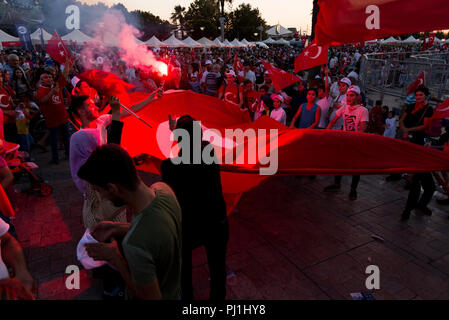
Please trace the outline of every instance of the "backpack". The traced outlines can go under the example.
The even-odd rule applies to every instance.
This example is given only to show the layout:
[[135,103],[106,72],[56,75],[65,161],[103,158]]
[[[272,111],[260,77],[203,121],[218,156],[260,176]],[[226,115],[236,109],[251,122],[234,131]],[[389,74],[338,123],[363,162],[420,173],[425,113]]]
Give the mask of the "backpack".
[[206,87],[206,93],[209,94],[216,94],[216,93],[218,89],[218,82],[216,73],[210,72],[206,75],[205,83]]

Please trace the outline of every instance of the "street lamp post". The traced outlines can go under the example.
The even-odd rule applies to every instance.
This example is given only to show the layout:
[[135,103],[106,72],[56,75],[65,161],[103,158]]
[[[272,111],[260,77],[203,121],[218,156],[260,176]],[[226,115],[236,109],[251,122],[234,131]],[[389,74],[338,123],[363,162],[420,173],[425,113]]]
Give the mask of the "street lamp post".
[[252,35],[254,35],[257,40],[258,33],[256,32]]
[[224,42],[224,24],[226,20],[224,17],[220,17],[219,20],[220,24],[221,36],[221,42]]
[[257,29],[259,30],[260,37],[260,41],[262,41],[262,37],[263,31],[264,30],[263,26],[259,26]]

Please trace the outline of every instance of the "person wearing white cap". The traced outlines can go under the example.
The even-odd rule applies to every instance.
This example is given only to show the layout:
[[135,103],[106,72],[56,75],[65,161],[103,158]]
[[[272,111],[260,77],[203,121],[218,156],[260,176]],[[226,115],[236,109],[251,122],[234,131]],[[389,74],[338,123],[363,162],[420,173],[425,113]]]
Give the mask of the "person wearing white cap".
[[[343,119],[343,131],[358,131],[362,132],[366,131],[367,125],[369,120],[368,111],[366,108],[359,104],[360,98],[360,88],[357,86],[351,86],[346,93],[347,104],[342,107],[337,111],[336,116],[326,128],[331,129],[337,120],[341,118]],[[357,187],[361,177],[354,175],[352,179],[351,190],[349,196],[350,200],[357,200]],[[325,188],[324,191],[336,191],[340,190],[341,180],[342,176],[335,176],[334,184]]]
[[285,110],[281,107],[284,101],[283,97],[280,95],[273,94],[271,97],[273,101],[273,105],[274,109],[271,112],[270,117],[275,120],[283,124],[284,125],[286,125],[286,115]]
[[[351,85],[351,81],[347,78],[342,78],[339,82],[338,88],[340,93],[339,94],[334,103],[332,108],[329,108],[328,115],[330,123],[336,116],[337,110],[341,108],[342,106],[346,104],[346,93],[348,89]],[[343,126],[343,124],[342,120],[340,120],[335,122],[335,126],[330,128],[332,129],[341,130]]]

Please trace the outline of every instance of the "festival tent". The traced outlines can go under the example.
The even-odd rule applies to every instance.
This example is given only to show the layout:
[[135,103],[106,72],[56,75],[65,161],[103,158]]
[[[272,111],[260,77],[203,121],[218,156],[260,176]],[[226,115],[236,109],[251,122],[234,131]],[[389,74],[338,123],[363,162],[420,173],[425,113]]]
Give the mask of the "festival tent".
[[268,45],[267,45],[263,42],[256,42],[256,45],[263,48],[268,49],[269,49]]
[[415,38],[412,35],[406,39],[401,42],[404,44],[418,44],[420,41]]
[[365,45],[375,45],[379,43],[380,42],[376,39],[371,40],[365,41]]
[[[40,28],[37,29],[37,30],[30,34],[31,39],[33,43],[40,43]],[[44,41],[46,44],[52,37],[52,35],[42,28],[42,32]]]
[[221,47],[219,48],[226,46],[218,39],[220,38],[216,38],[213,42],[218,46],[216,47]]
[[177,39],[173,34],[171,37],[164,41],[163,42],[165,45],[171,48],[184,48],[188,46],[181,41]]
[[214,47],[218,47],[219,45],[214,42],[210,40],[205,37],[202,38],[197,41],[197,42],[204,46],[204,47],[209,48]]
[[226,47],[236,47],[226,39],[221,43]]
[[279,24],[275,26],[274,26],[267,30],[267,33],[269,37],[289,37],[293,36],[293,32],[285,28]]
[[399,44],[402,42],[398,40],[393,37],[391,37],[382,41],[381,42],[382,45],[388,45]]
[[190,48],[203,48],[204,46],[200,43],[194,40],[190,37],[188,37],[182,41],[184,44]]
[[277,41],[273,40],[271,37],[263,41],[263,43],[268,44],[273,44]]
[[252,44],[245,39],[247,38],[245,38],[241,41],[239,42],[246,46],[250,46]]
[[238,47],[243,47],[246,46],[241,43],[241,41],[240,43],[236,37],[231,43],[233,46]]
[[290,42],[284,39],[280,39],[276,41],[275,40],[275,44],[285,45],[290,46]]
[[79,30],[76,29],[71,32],[61,37],[62,40],[67,41],[71,41],[79,43],[79,44],[93,41],[93,38],[90,37],[86,35]]
[[164,43],[159,40],[156,36],[153,36],[144,43],[150,47],[162,47],[167,46]]
[[21,45],[20,40],[21,39],[12,36],[1,30],[0,31],[0,43],[5,47],[10,47],[19,46]]

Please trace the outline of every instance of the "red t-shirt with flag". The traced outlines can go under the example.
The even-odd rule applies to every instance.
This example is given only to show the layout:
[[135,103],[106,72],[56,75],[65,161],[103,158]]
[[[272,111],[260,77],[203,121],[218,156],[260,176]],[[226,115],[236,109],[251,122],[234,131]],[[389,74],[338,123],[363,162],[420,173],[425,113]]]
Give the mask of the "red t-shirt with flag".
[[239,95],[240,89],[237,84],[233,83],[228,83],[225,89],[225,83],[223,83],[220,88],[219,91],[220,95],[223,91],[224,89],[223,99],[238,104],[240,103],[240,99]]
[[[68,121],[68,114],[66,108],[64,104],[64,100],[62,91],[64,87],[67,83],[63,77],[60,77],[58,81],[59,85],[59,89],[58,93],[51,96],[49,100],[45,103],[40,103],[40,107],[46,121],[47,128],[52,128],[60,126]],[[37,92],[37,99],[40,100],[44,98],[51,90],[51,88],[40,86]]]
[[[11,103],[11,96],[9,92],[4,88],[0,85],[0,107],[2,111],[10,110],[14,109]],[[3,117],[3,111],[2,114],[2,118],[0,122],[0,124],[15,123],[15,118],[5,115]]]

